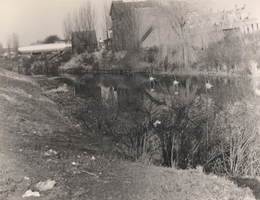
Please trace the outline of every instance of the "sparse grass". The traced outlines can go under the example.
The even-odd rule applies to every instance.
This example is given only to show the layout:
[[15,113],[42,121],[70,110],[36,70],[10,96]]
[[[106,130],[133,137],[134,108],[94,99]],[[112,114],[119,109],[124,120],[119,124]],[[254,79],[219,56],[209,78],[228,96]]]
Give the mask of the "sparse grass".
[[95,54],[84,53],[79,55],[74,55],[70,60],[62,65],[61,65],[60,69],[80,69],[87,70],[98,69],[99,67],[100,58]]
[[[242,199],[240,200],[249,199],[254,199],[252,195],[252,191],[248,188],[243,189],[239,188],[233,183],[224,177],[218,177],[211,174],[207,175],[195,169],[183,170],[179,170],[172,168],[151,167],[147,169],[146,176],[149,176],[143,180],[148,181],[148,187],[144,196],[148,197],[147,199],[166,199],[177,199],[175,200],[184,199],[221,199]],[[176,195],[171,195],[174,193]]]
[[[22,76],[0,69],[0,91],[5,96],[0,96],[0,144],[1,148],[0,155],[0,199],[10,200],[20,199],[27,189],[33,189],[37,182],[52,179],[56,181],[54,188],[41,194],[38,199],[55,200],[62,200],[71,199],[75,200],[98,199],[187,199],[254,199],[251,191],[247,188],[239,188],[228,180],[211,175],[206,175],[195,170],[180,170],[158,167],[146,167],[137,163],[132,163],[112,154],[105,154],[99,139],[80,127],[70,118],[58,109],[56,102],[43,95],[41,88],[29,77]],[[51,84],[45,86],[45,91],[55,88]],[[43,77],[34,77],[36,81],[42,78],[48,82],[50,80]],[[48,155],[50,149],[58,153]],[[48,94],[58,97],[59,93]],[[102,142],[106,145],[106,139]],[[28,181],[25,177],[29,177]]]

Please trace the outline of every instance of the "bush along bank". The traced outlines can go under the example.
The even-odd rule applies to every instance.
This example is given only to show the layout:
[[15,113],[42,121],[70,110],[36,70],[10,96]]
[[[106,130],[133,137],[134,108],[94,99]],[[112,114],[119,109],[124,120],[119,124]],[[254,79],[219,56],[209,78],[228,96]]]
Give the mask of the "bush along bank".
[[30,75],[36,75],[51,74],[53,75],[58,74],[59,68],[63,63],[67,63],[71,58],[72,54],[71,55],[71,51],[66,51],[64,52],[47,54],[29,55],[19,55],[19,57],[15,58],[8,59],[6,58],[1,58],[0,61],[0,67],[7,70],[16,72],[21,74]]
[[66,63],[62,64],[60,68],[62,70],[67,70],[72,69],[86,71],[97,71],[101,72],[112,70],[122,70],[136,72],[144,72],[148,73],[152,70],[158,70],[158,67],[156,67],[156,62],[155,58],[157,50],[158,49],[154,47],[146,50],[141,50],[137,52],[126,52],[128,51],[116,52],[108,51],[102,48],[99,52],[91,53],[87,53],[87,52],[80,54],[73,55],[71,59]]
[[[150,148],[156,146],[142,141],[156,141],[156,139],[148,140],[156,128],[160,129],[160,122],[155,123],[146,116],[152,115],[147,113],[151,108],[149,104],[135,101],[121,113],[110,103],[101,99],[100,105],[95,99],[82,99],[65,90],[55,89],[61,87],[67,88],[52,77],[40,76],[31,76],[36,81],[32,81],[30,77],[16,74],[0,69],[1,80],[0,111],[2,116],[6,116],[0,121],[2,129],[0,130],[1,144],[1,156],[5,162],[0,162],[2,180],[0,180],[3,191],[0,194],[0,199],[21,199],[27,190],[37,191],[36,184],[50,179],[56,183],[53,188],[47,191],[39,191],[41,198],[46,199],[130,199],[215,199],[255,199],[252,191],[248,188],[240,188],[225,178],[205,174],[199,169],[179,170],[173,168],[151,167],[145,165],[151,165],[149,152],[156,152]],[[131,158],[137,158],[138,163],[124,161],[123,155],[131,155]],[[141,108],[135,111],[136,106]],[[141,144],[146,144],[147,149]],[[100,108],[94,106],[98,104]]]
[[[95,64],[98,64],[100,70],[119,69],[125,69],[139,72],[148,71],[157,73],[194,74],[201,74],[206,70],[207,72],[215,74],[224,75],[246,76],[252,74],[252,63],[256,63],[256,67],[260,61],[259,53],[260,47],[258,43],[253,41],[258,41],[260,34],[256,33],[248,35],[240,35],[233,31],[225,32],[225,36],[221,41],[214,43],[210,43],[208,47],[202,50],[198,48],[195,52],[196,62],[192,63],[189,63],[189,67],[182,66],[171,59],[167,57],[163,58],[160,51],[160,48],[156,47],[148,47],[130,51],[113,52],[102,49],[100,51],[90,55],[86,54],[82,57],[86,57],[85,67],[89,63],[97,68]],[[173,52],[172,55],[177,57],[177,52]],[[94,59],[88,61],[88,57],[94,57]],[[79,61],[80,64],[85,61]],[[79,56],[77,59],[82,60]]]
[[[257,162],[252,163],[248,156],[251,155],[253,160],[257,161],[258,152],[250,153],[257,147],[259,139],[256,133],[256,128],[253,132],[254,123],[249,125],[259,119],[253,114],[245,118],[246,112],[253,113],[247,106],[242,106],[239,102],[234,105],[228,105],[224,111],[214,115],[212,109],[211,100],[205,96],[196,99],[192,102],[185,104],[175,100],[174,107],[167,107],[163,112],[159,113],[149,101],[143,102],[132,101],[122,112],[114,105],[103,99],[84,99],[76,97],[71,94],[58,91],[54,93],[46,93],[53,101],[57,102],[62,113],[68,116],[74,123],[83,127],[84,132],[89,132],[97,138],[98,145],[100,153],[108,157],[114,157],[128,159],[139,162],[144,166],[164,165],[176,168],[176,173],[186,175],[191,176],[198,173],[200,178],[204,172],[210,172],[220,175],[225,175],[258,176],[258,171]],[[47,84],[46,80],[37,78],[46,89],[52,87]],[[190,111],[189,107],[200,108],[204,108],[202,110]],[[159,176],[149,174],[154,178]],[[213,188],[217,191],[220,188]],[[205,113],[208,108],[209,113]],[[212,132],[207,132],[207,130],[212,130]],[[206,118],[210,121],[205,122]],[[201,197],[198,193],[198,199]],[[184,171],[179,169],[187,169]],[[157,187],[156,184],[152,187]],[[223,194],[223,197],[228,194]]]
[[[102,62],[101,68],[110,68],[129,69],[139,71],[153,70],[158,73],[175,74],[200,74],[206,71],[212,74],[223,75],[244,76],[255,75],[255,68],[258,68],[260,61],[259,53],[260,51],[260,45],[259,43],[260,33],[241,35],[234,31],[224,32],[224,37],[221,41],[214,43],[210,43],[208,47],[204,49],[197,49],[195,52],[196,62],[188,64],[190,65],[186,70],[186,67],[176,63],[167,57],[163,58],[161,55],[160,48],[156,47],[150,47],[144,48],[134,51],[128,51],[115,52],[103,51]],[[177,52],[173,52],[172,55],[177,57]]]
[[133,51],[129,51],[113,52],[102,49],[98,52],[91,54],[85,53],[81,55],[77,55],[73,57],[73,61],[69,64],[70,68],[84,67],[85,69],[102,70],[121,69],[130,70],[138,72],[142,72],[146,71],[150,72],[172,74],[170,73],[179,74],[199,74],[204,73],[205,70],[212,74],[223,75],[246,76],[254,73],[255,64],[256,62],[256,69],[260,61],[259,54],[260,47],[258,43],[252,41],[258,41],[259,33],[247,35],[239,35],[231,31],[232,32],[226,32],[224,39],[216,43],[210,43],[208,48],[202,50],[198,49],[196,52],[196,63],[190,63],[190,67],[187,69],[175,63],[170,63],[170,59],[160,57],[160,52],[158,47],[148,47]]
[[[214,102],[212,97],[206,94],[197,95],[187,101],[172,95],[171,103],[165,105],[164,103],[152,102],[147,95],[141,100],[137,98],[128,101],[127,106],[121,107],[111,101],[106,100],[105,97],[96,97],[86,99],[78,97],[68,93],[62,93],[53,97],[59,99],[54,99],[65,113],[88,131],[100,137],[100,141],[104,141],[113,152],[131,160],[137,161],[147,165],[161,165],[181,169],[196,168],[198,165],[203,167],[205,172],[223,175],[259,176],[259,157],[260,153],[255,149],[259,149],[260,139],[258,134],[259,128],[256,122],[260,120],[259,111],[258,100],[250,96],[246,101],[238,101],[233,105],[219,105]],[[120,99],[124,102],[122,94]]]
[[[18,59],[12,61],[10,65],[5,65],[6,69],[18,71],[18,66],[20,66],[23,74],[46,74],[51,71],[72,71],[74,70],[79,72],[90,71],[99,72],[113,70],[127,70],[135,72],[146,72],[152,75],[155,73],[178,74],[200,74],[206,71],[213,74],[222,75],[237,75],[235,76],[259,75],[260,73],[257,69],[260,62],[259,52],[260,48],[259,43],[253,41],[258,41],[260,34],[256,33],[248,35],[239,35],[232,31],[225,33],[224,39],[218,42],[209,44],[208,48],[202,50],[197,48],[196,53],[196,63],[189,63],[190,67],[181,66],[175,63],[169,58],[162,58],[159,47],[148,47],[130,51],[112,52],[111,50],[101,49],[97,52],[91,53],[73,54],[68,51],[56,59],[48,59],[53,55],[38,55],[30,56],[29,58],[24,56]],[[173,51],[173,56],[177,55],[177,53]]]

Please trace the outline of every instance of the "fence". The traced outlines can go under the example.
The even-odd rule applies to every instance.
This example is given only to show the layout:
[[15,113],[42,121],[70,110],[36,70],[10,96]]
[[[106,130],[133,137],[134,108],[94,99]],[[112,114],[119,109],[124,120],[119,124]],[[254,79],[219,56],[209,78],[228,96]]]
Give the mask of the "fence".
[[134,75],[150,75],[151,73],[151,71],[150,70],[142,71],[138,71],[126,69],[109,69],[103,70],[105,69],[99,70],[93,70],[75,69],[60,69],[59,68],[58,73],[62,74],[66,73],[71,74],[82,74],[86,73],[99,74],[103,74],[120,75],[129,75],[127,76]]

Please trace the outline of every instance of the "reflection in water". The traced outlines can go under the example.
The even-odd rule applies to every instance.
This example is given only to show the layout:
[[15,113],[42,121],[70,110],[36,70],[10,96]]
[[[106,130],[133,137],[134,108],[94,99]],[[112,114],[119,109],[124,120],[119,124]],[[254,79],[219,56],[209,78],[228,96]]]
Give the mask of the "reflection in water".
[[[212,77],[198,76],[194,77],[188,76],[177,77],[173,76],[157,77],[150,81],[150,78],[142,77],[109,76],[94,75],[92,76],[84,77],[80,83],[73,83],[66,81],[69,87],[69,90],[74,94],[87,98],[91,97],[100,98],[106,103],[117,105],[121,108],[128,105],[132,100],[137,101],[142,101],[146,98],[158,105],[165,104],[163,105],[171,106],[172,102],[177,99],[184,102],[189,103],[202,94],[207,94],[215,101],[218,107],[231,103],[232,104],[245,98],[252,98],[252,95],[260,95],[260,79],[255,79],[249,80],[245,79],[231,78]],[[80,80],[81,77],[76,79]],[[65,79],[61,79],[63,82]]]
[[[150,135],[145,135],[159,130],[161,135],[157,134],[159,141],[164,143],[160,147],[165,149],[168,161],[174,156],[182,167],[186,167],[190,159],[193,161],[195,154],[190,152],[197,152],[197,162],[203,163],[207,158],[203,157],[209,150],[209,137],[210,131],[209,126],[215,115],[226,107],[226,105],[234,105],[235,103],[249,100],[260,94],[260,87],[259,89],[260,80],[256,79],[229,78],[202,76],[183,76],[179,77],[171,76],[159,76],[152,80],[151,78],[138,76],[134,77],[118,76],[108,76],[94,75],[90,77],[77,77],[78,82],[68,85],[72,92],[84,98],[94,98],[101,99],[106,108],[110,108],[121,111],[133,116],[137,131],[133,130],[131,126],[129,133],[136,133],[136,136],[140,136],[139,141],[141,143]],[[171,119],[167,121],[164,119],[166,114],[171,114]],[[146,110],[148,114],[140,115],[140,109]],[[178,154],[182,151],[182,157],[178,158]],[[172,152],[172,157],[167,153]],[[128,125],[125,118],[124,123]],[[159,129],[164,126],[164,130]],[[173,109],[174,113],[170,113]],[[135,117],[139,117],[137,121]],[[118,124],[117,120],[114,124]],[[202,148],[203,144],[205,148]]]
[[212,83],[211,85],[209,79],[209,75],[207,71],[206,71],[204,75],[205,77],[205,81],[206,89],[209,89],[213,87]]
[[209,83],[206,83],[206,89],[209,89],[213,87],[214,86]]
[[76,96],[76,87],[74,85],[70,85],[69,87],[68,85],[69,92],[75,96]]
[[116,101],[118,101],[117,96],[117,91],[116,87],[105,87],[104,85],[100,84],[99,85],[101,89],[101,98],[104,104],[109,105],[115,105],[119,102]]

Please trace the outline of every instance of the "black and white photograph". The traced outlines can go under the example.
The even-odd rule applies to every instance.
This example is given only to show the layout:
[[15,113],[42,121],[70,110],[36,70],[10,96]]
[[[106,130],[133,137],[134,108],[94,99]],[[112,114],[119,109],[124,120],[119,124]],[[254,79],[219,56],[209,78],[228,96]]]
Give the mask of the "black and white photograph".
[[260,200],[260,0],[0,0],[0,200],[256,200]]

